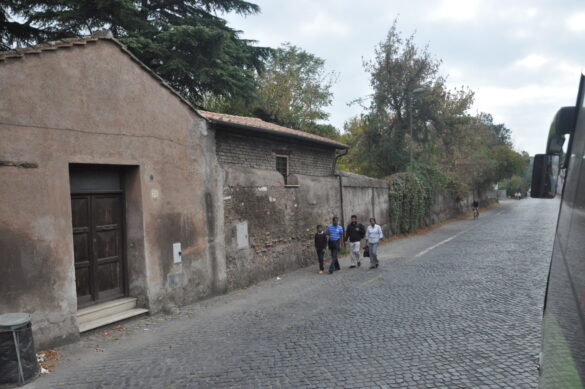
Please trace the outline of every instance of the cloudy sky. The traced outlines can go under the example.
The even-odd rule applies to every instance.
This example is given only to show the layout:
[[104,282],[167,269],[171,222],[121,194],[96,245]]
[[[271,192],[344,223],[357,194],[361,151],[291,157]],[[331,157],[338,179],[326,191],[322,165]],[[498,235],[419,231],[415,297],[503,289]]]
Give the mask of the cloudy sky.
[[548,127],[557,109],[562,106],[575,104],[579,75],[585,67],[585,3],[581,0],[409,0],[297,0],[293,1],[273,0],[251,0],[262,8],[261,14],[245,18],[235,15],[226,16],[232,27],[242,30],[245,38],[257,40],[260,45],[275,47],[284,42],[290,42],[325,59],[327,68],[340,74],[334,89],[334,103],[329,109],[331,123],[341,128],[346,120],[361,111],[357,106],[348,107],[347,103],[358,97],[367,96],[370,92],[368,75],[363,71],[362,58],[372,59],[375,45],[383,40],[394,19],[398,18],[398,28],[405,36],[416,32],[415,39],[419,46],[429,45],[429,50],[435,57],[443,60],[442,73],[448,76],[449,84],[453,86],[467,85],[477,93],[473,112],[482,111],[491,113],[498,122],[502,122],[512,129],[515,147],[533,154],[543,152]]

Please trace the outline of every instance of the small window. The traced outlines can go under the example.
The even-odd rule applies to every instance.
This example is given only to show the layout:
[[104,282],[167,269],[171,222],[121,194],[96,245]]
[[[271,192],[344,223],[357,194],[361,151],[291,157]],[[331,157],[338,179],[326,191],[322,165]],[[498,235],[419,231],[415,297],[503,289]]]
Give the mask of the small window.
[[285,184],[287,183],[288,171],[288,157],[286,156],[278,156],[277,154],[276,159],[276,170],[282,174],[283,175]]

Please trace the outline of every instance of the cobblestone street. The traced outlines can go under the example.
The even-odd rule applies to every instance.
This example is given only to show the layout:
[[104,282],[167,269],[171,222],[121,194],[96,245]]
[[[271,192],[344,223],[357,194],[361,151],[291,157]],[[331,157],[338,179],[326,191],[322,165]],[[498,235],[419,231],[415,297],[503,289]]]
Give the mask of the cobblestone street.
[[176,315],[158,315],[124,323],[84,335],[79,343],[57,349],[63,356],[55,371],[26,387],[31,388],[73,387],[78,388],[298,388],[536,388],[541,311],[559,201],[527,199],[520,201],[504,201],[497,207],[482,213],[478,221],[467,219],[449,223],[426,234],[398,240],[380,247],[381,267],[370,271],[367,258],[359,270],[348,269],[348,258],[343,259],[341,272],[319,276],[316,265],[257,284],[251,287],[185,307]]

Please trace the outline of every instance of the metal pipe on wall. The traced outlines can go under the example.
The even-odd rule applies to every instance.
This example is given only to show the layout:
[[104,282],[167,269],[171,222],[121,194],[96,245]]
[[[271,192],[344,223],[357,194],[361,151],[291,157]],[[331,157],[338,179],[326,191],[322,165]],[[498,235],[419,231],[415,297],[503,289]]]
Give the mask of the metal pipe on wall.
[[[336,166],[338,159],[344,156],[348,153],[347,149],[341,153],[336,155],[335,158],[333,168],[333,174],[338,177],[339,181],[340,203],[341,210],[340,215],[340,221],[343,228],[345,229],[346,225],[345,224],[344,212],[343,189],[342,178],[341,174],[337,174]],[[345,247],[346,245],[345,243],[345,239],[342,239],[342,246]]]

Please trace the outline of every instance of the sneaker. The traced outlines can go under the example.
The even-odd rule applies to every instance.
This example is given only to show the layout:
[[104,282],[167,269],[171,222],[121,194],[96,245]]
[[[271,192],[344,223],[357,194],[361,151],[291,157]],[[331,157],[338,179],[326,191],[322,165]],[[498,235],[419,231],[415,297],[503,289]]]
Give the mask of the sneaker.
[[357,265],[358,269],[361,265],[361,262],[358,262]]
[[333,274],[334,270],[333,269],[329,269],[329,274]]
[[374,269],[378,266],[374,265],[372,265],[368,268],[371,270],[372,269]]
[[320,269],[319,274],[324,274],[324,272],[325,271],[321,270]]
[[349,266],[350,269],[356,268],[356,266],[354,265]]

